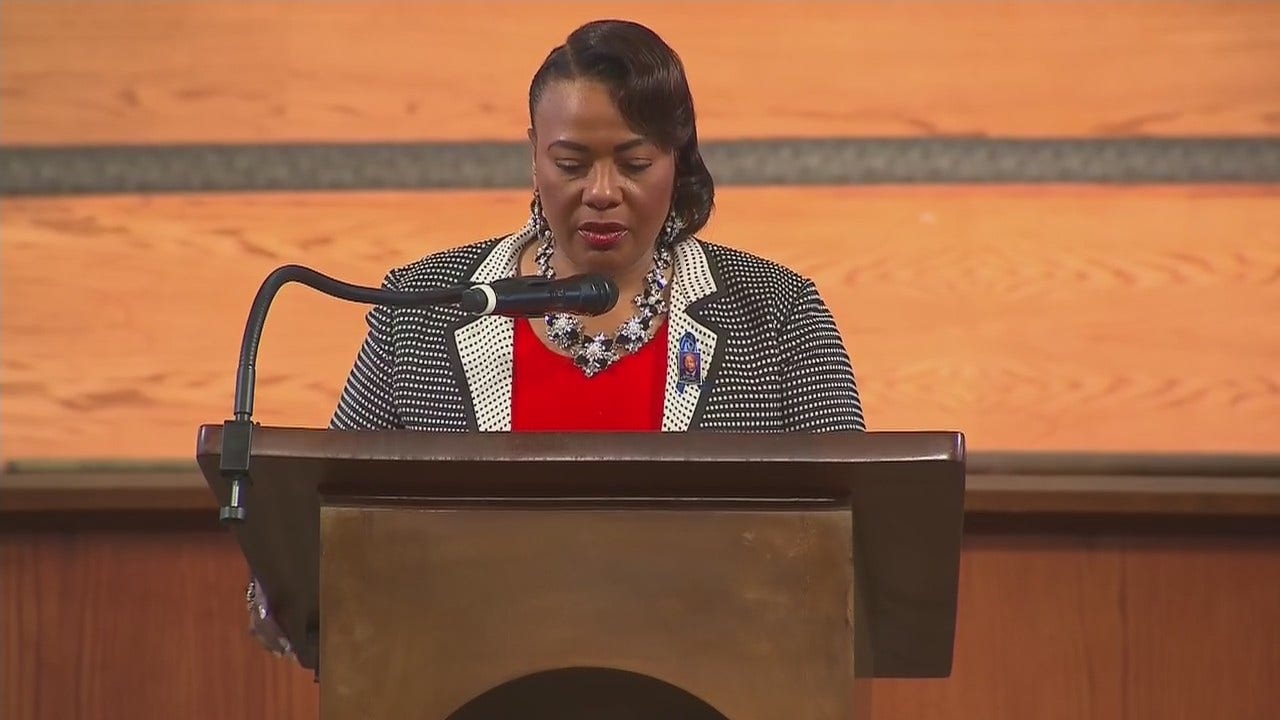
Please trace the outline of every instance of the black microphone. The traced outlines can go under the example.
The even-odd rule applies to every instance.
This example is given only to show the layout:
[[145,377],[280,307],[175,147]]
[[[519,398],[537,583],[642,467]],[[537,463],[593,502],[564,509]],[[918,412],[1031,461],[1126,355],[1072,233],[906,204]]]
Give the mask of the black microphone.
[[612,281],[600,275],[582,275],[556,280],[533,276],[512,278],[481,285],[460,285],[416,291],[396,291],[350,284],[300,265],[284,265],[267,276],[253,300],[245,326],[235,380],[233,418],[224,422],[221,443],[220,474],[228,481],[229,497],[218,513],[223,523],[242,523],[246,520],[245,495],[251,483],[249,468],[254,424],[252,420],[258,348],[270,305],[281,288],[288,283],[299,283],[333,297],[359,303],[400,307],[456,306],[468,313],[538,316],[552,311],[591,315],[601,314],[613,308],[618,298],[618,289]]
[[554,311],[579,315],[598,315],[609,312],[617,303],[619,292],[615,283],[604,275],[584,274],[554,280],[538,276],[522,276],[497,280],[491,283],[476,285],[463,293],[457,306],[465,312],[480,315],[496,314],[511,317],[538,317]]
[[418,291],[396,291],[350,284],[300,265],[284,265],[267,276],[253,300],[243,334],[236,376],[233,418],[224,422],[221,446],[220,473],[229,483],[229,500],[220,510],[220,520],[224,523],[243,523],[246,517],[244,496],[251,481],[249,470],[253,428],[252,416],[258,348],[269,307],[279,290],[288,283],[300,283],[333,297],[359,303],[400,307],[454,306],[469,288],[466,284]]

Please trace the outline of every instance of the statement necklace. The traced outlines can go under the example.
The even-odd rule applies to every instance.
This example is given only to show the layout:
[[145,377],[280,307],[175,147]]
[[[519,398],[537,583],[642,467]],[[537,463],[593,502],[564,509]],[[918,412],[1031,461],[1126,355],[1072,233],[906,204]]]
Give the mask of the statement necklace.
[[[579,317],[565,313],[550,313],[545,316],[548,338],[558,347],[571,354],[575,363],[589,378],[606,369],[626,355],[638,351],[651,337],[656,321],[667,309],[664,293],[667,283],[665,272],[671,264],[671,254],[665,243],[660,243],[653,254],[653,266],[645,276],[642,292],[632,299],[638,312],[620,325],[614,336],[601,333],[587,337]],[[551,262],[555,251],[554,238],[548,233],[536,253],[535,259],[540,275],[549,279],[556,278]]]

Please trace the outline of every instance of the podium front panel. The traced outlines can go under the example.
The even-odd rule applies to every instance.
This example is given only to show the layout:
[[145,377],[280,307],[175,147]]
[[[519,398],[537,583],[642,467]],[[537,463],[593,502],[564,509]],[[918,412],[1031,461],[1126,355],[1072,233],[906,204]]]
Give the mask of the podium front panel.
[[855,599],[852,513],[847,505],[790,508],[691,504],[687,507],[524,507],[501,503],[472,507],[324,506],[321,511],[321,716],[326,720],[357,718],[447,718],[491,689],[542,672],[567,668],[605,668],[639,674],[685,690],[732,720],[792,720],[799,718],[842,720],[860,716],[855,701]]

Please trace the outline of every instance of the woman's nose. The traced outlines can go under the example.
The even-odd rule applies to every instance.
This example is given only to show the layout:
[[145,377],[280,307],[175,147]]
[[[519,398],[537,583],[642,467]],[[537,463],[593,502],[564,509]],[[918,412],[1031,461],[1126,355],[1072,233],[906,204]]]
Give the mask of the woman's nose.
[[590,172],[584,200],[585,204],[595,209],[606,209],[618,205],[621,201],[621,195],[617,174],[610,163],[597,163]]

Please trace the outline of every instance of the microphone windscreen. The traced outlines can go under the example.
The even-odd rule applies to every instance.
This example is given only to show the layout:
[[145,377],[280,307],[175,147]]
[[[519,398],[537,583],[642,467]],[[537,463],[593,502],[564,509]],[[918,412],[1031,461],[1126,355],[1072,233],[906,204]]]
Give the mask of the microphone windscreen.
[[615,282],[606,276],[600,275],[588,275],[583,278],[586,288],[583,312],[593,315],[606,314],[616,306],[619,296],[619,291]]

